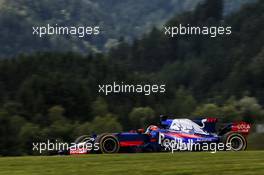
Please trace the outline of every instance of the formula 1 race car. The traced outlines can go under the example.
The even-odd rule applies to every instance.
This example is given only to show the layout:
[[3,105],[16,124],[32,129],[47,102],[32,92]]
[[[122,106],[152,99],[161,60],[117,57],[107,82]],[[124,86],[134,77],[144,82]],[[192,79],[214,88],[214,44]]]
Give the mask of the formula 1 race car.
[[[250,124],[243,122],[236,122],[228,124],[216,131],[217,118],[203,118],[194,120],[186,119],[170,119],[166,116],[161,116],[160,121],[158,125],[150,125],[146,130],[140,129],[134,131],[118,133],[106,133],[98,135],[85,135],[78,137],[75,141],[75,145],[70,147],[65,154],[77,154],[100,153],[113,153],[124,152],[128,153],[133,152],[159,152],[175,150],[183,150],[200,151],[205,149],[202,148],[209,148],[213,143],[214,147],[213,150],[217,144],[223,144],[216,150],[221,150],[242,151],[246,149],[247,145],[246,135],[248,135],[250,128]],[[206,144],[209,144],[205,147],[202,147]],[[207,151],[212,151],[210,150],[204,150]]]

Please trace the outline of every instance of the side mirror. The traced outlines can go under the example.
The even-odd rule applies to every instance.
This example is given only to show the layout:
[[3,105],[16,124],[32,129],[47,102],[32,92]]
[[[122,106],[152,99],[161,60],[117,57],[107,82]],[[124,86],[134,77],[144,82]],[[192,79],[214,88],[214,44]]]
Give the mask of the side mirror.
[[141,134],[144,133],[144,129],[139,129],[138,128],[137,133]]

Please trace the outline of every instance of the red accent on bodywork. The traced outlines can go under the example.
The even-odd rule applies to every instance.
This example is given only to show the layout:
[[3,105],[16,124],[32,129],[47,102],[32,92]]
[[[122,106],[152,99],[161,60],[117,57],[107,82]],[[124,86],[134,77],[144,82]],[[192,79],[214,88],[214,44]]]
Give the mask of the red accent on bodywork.
[[77,149],[70,149],[70,155],[76,155],[81,154],[85,154],[89,153],[88,149],[80,148],[81,149],[75,148]]
[[236,122],[232,124],[231,130],[234,132],[238,132],[243,134],[246,135],[249,133],[251,126],[251,125],[245,122]]
[[138,140],[140,141],[121,141],[119,142],[121,147],[126,147],[135,146],[139,146],[144,144],[144,141]]
[[211,123],[213,123],[217,122],[217,118],[206,118],[206,122]]
[[157,139],[154,138],[149,141],[151,142],[157,142]]
[[202,138],[200,136],[192,134],[180,133],[170,133],[166,134],[166,135],[179,138]]

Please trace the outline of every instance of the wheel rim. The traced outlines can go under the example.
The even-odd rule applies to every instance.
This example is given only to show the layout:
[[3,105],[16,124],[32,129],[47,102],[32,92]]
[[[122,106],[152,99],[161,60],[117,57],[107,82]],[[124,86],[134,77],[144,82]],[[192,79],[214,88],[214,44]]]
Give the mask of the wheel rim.
[[244,144],[243,140],[239,137],[237,136],[233,136],[235,137],[230,138],[230,142],[231,146],[234,151],[238,151],[243,149]]
[[117,145],[115,144],[117,144],[115,139],[111,138],[108,138],[104,140],[103,143],[103,149],[105,153],[114,153],[116,151]]

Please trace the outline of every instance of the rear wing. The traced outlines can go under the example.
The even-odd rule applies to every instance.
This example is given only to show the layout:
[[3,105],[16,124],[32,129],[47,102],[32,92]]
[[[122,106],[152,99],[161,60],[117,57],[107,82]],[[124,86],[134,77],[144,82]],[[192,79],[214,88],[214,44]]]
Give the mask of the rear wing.
[[220,130],[219,135],[223,135],[227,133],[228,132],[236,132],[241,134],[245,136],[247,136],[249,133],[251,128],[251,124],[248,123],[243,121],[239,121],[241,122],[235,122],[227,124],[225,127]]
[[251,125],[248,123],[242,121],[240,122],[236,122],[232,123],[231,130],[232,131],[234,132],[238,132],[244,135],[248,135],[250,131]]

